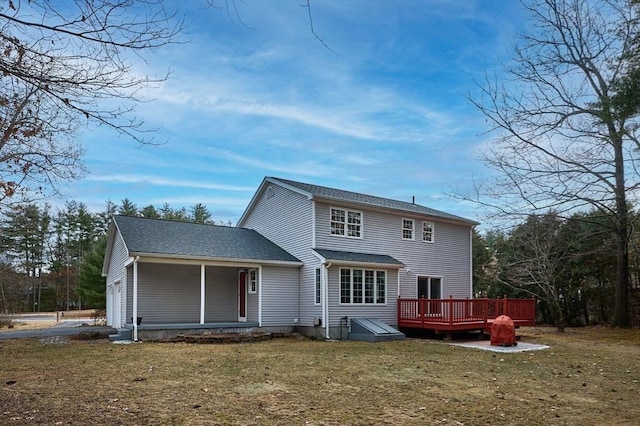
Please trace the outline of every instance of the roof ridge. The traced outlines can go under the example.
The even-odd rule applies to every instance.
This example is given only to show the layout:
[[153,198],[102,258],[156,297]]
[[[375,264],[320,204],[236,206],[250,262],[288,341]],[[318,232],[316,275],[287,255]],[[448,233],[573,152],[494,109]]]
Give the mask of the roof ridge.
[[478,224],[475,221],[450,213],[427,206],[413,202],[406,201],[359,192],[325,186],[276,177],[270,177],[268,178],[309,193],[313,196],[317,196],[322,198],[335,199],[347,202],[385,208],[436,217],[442,219],[446,219],[474,224]]
[[[211,226],[227,228],[237,228],[234,226],[222,225],[214,223],[206,223],[187,221],[174,219],[156,218],[140,216],[132,216],[128,215],[112,214],[111,216],[115,218],[129,218],[142,220],[157,221],[165,222],[170,223],[176,223],[194,225]],[[247,229],[245,228],[238,228],[241,229]]]

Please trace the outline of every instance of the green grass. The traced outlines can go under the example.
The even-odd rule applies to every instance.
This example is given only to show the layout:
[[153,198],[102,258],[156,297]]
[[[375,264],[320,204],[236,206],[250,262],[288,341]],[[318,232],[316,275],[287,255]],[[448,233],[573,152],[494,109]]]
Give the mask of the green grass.
[[0,341],[0,424],[303,424],[320,425],[367,424],[530,425],[594,425],[637,424],[640,417],[640,331],[599,328],[569,329],[564,335],[545,328],[520,329],[524,341],[551,345],[550,350],[505,354],[451,346],[441,341],[411,339],[375,344],[360,342],[322,342],[289,338],[249,344],[203,345],[152,343],[116,345],[101,341],[46,345],[37,340]]

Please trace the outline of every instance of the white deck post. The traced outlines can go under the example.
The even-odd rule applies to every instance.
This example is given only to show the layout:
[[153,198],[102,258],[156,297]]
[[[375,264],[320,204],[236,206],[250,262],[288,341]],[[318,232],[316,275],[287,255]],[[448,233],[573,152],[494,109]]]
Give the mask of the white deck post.
[[201,290],[200,301],[200,324],[204,324],[205,320],[205,284],[206,280],[205,269],[205,265],[201,263],[200,292]]
[[138,326],[137,322],[138,300],[138,262],[139,258],[136,257],[133,262],[133,306],[132,311],[133,333],[133,341],[138,342]]

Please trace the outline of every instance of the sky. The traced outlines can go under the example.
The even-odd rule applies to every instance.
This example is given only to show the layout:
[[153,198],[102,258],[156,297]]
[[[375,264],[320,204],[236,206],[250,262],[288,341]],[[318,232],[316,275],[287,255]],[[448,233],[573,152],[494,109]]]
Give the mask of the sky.
[[205,204],[216,221],[236,223],[265,175],[407,201],[415,197],[416,203],[482,222],[484,213],[476,206],[451,197],[454,192],[473,193],[474,183],[485,178],[490,172],[479,159],[490,137],[486,121],[467,98],[478,92],[477,83],[498,71],[512,56],[514,37],[527,24],[520,2],[503,0],[311,1],[311,17],[317,40],[310,28],[309,11],[304,0],[216,1],[220,8],[207,8],[205,0],[167,3],[168,8],[177,7],[187,26],[179,42],[150,53],[146,64],[136,63],[136,73],[161,76],[170,69],[169,79],[141,93],[148,101],[136,106],[136,114],[151,128],[157,128],[157,146],[141,145],[106,128],[83,128],[78,137],[85,150],[86,176],[61,188],[62,199],[83,202],[93,211],[103,211],[107,199],[117,204],[127,197],[139,206],[169,204],[175,208]]

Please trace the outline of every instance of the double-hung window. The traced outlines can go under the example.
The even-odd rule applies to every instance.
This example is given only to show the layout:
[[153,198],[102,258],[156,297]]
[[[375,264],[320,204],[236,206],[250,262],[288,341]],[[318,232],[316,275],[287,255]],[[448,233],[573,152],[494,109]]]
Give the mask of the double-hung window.
[[340,268],[340,304],[386,304],[386,271]]
[[257,291],[257,271],[256,269],[252,269],[248,271],[248,292],[251,294],[255,294]]
[[402,221],[402,239],[405,240],[414,240],[414,220],[412,219],[407,219],[403,218]]
[[423,238],[422,236],[423,241],[428,242],[433,242],[434,240],[434,226],[433,222],[422,222],[422,230]]
[[331,207],[331,235],[345,236],[349,237],[358,238],[362,238],[362,212],[358,211]]

